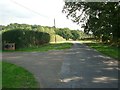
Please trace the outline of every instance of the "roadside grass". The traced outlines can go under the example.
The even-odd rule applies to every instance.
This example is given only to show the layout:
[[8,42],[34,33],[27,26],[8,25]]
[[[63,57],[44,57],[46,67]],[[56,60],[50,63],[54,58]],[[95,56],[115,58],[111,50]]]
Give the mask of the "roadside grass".
[[116,59],[119,60],[120,60],[120,47],[111,46],[107,44],[99,43],[100,42],[90,41],[92,42],[88,41],[90,42],[82,42],[85,44],[92,48],[93,48],[102,53],[106,55]]
[[7,62],[1,62],[0,63],[2,63],[2,87],[5,88],[39,88],[38,84],[33,75],[29,72],[23,68],[15,65],[16,64],[12,64]]
[[17,51],[30,52],[36,51],[40,52],[52,50],[58,50],[67,49],[72,48],[70,47],[74,44],[70,43],[49,43],[51,44],[47,44],[38,46],[34,46],[27,48],[22,48],[15,50],[3,50],[3,52],[13,52]]
[[0,60],[0,89],[2,90],[2,64]]

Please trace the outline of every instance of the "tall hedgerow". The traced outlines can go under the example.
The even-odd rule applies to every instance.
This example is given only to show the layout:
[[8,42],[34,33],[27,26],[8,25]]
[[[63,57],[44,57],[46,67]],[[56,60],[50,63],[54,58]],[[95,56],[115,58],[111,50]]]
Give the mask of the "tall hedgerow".
[[50,35],[48,33],[36,31],[29,30],[17,29],[16,30],[12,30],[6,31],[2,33],[2,41],[3,45],[6,43],[15,43],[16,47],[16,48],[20,48],[34,46],[41,45],[47,43],[49,43],[50,39]]

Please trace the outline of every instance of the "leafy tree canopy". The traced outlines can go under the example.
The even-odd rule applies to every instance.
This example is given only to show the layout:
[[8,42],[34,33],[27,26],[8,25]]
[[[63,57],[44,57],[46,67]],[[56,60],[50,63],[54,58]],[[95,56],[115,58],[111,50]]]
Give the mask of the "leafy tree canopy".
[[[93,32],[93,34],[99,38],[100,38],[101,34],[102,36],[106,36],[111,38],[111,41],[117,41],[117,43],[120,37],[120,33],[117,32],[120,32],[120,3],[118,2],[65,2],[64,8],[63,9],[63,13],[66,13],[68,18],[69,18],[74,22],[78,24],[81,22],[85,24],[83,24],[84,30],[87,34],[88,33],[91,31]],[[113,36],[111,37],[109,36]],[[108,40],[107,38],[106,40]]]

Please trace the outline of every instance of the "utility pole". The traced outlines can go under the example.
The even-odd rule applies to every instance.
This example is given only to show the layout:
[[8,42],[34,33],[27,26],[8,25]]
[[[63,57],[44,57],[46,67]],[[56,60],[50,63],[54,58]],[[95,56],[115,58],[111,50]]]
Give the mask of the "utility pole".
[[[54,20],[54,31],[56,29],[55,22],[55,17]],[[56,32],[55,34],[55,44],[56,42]]]
[[54,19],[54,29],[55,27],[55,17]]

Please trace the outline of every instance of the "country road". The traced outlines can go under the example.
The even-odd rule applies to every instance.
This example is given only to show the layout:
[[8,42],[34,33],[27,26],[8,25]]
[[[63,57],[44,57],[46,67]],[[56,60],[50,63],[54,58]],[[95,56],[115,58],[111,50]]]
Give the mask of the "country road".
[[10,62],[23,67],[30,71],[35,77],[39,83],[41,88],[117,88],[118,86],[118,72],[119,70],[118,65],[118,61],[104,55],[88,47],[83,44],[78,43],[74,43],[73,47],[71,49],[63,50],[57,50],[45,52],[19,52],[3,53],[2,56],[3,61],[5,61]]

